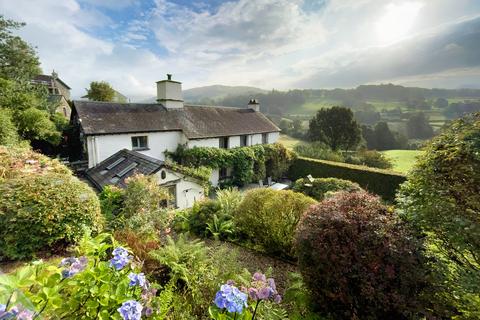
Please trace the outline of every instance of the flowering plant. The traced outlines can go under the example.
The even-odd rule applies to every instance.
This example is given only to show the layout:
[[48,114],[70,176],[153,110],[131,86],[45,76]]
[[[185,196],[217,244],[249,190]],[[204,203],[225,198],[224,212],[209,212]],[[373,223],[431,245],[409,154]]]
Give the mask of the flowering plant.
[[[157,285],[149,283],[143,273],[139,273],[140,263],[124,248],[116,245],[114,240],[110,235],[104,234],[93,239],[85,238],[80,244],[78,249],[79,257],[71,257],[62,259],[59,265],[49,264],[39,261],[20,269],[12,275],[0,275],[0,303],[7,303],[0,306],[0,319],[29,319],[36,318],[41,314],[47,317],[80,319],[84,318],[138,320],[142,317],[152,317],[156,319],[164,319],[158,312],[161,308],[163,316],[170,306],[162,305],[163,301],[157,294]],[[20,306],[32,303],[31,311]]]
[[[235,285],[234,281],[230,280],[225,284],[222,285],[216,295],[214,301],[215,306],[209,308],[210,317],[217,320],[234,319],[254,320],[257,315],[257,311],[261,301],[269,301],[279,304],[281,301],[281,296],[277,293],[275,282],[273,278],[268,278],[262,273],[256,272],[253,276],[248,288],[244,287],[238,289]],[[248,299],[249,297],[252,303],[248,305]]]

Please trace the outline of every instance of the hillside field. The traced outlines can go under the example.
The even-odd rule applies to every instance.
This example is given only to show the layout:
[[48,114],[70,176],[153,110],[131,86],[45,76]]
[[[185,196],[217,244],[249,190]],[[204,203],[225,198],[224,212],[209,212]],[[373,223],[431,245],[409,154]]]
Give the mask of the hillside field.
[[388,150],[386,151],[382,151],[382,153],[392,160],[393,166],[393,170],[398,172],[405,173],[405,174],[412,168],[415,163],[417,158],[423,154],[423,151],[417,150]]

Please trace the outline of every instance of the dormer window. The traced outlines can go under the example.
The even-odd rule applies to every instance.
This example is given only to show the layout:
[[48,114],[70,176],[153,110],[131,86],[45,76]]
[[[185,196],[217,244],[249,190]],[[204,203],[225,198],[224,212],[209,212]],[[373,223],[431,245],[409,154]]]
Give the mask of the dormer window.
[[148,137],[146,136],[133,136],[135,137],[131,137],[132,145],[132,150],[147,150],[148,148]]
[[221,137],[219,140],[219,148],[221,148],[228,149],[229,147],[229,138],[227,137]]
[[248,136],[246,135],[242,135],[244,136],[240,136],[240,146],[243,147],[248,146]]

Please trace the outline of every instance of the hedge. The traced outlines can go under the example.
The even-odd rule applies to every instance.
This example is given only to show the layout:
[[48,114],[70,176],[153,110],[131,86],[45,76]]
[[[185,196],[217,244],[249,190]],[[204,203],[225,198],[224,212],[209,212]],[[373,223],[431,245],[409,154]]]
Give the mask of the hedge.
[[400,184],[406,181],[406,177],[402,174],[386,170],[371,168],[362,166],[301,157],[294,161],[290,168],[288,177],[292,180],[303,178],[310,174],[315,178],[331,177],[349,180],[357,183],[363,188],[373,193],[380,195],[384,200],[393,201],[397,190]]

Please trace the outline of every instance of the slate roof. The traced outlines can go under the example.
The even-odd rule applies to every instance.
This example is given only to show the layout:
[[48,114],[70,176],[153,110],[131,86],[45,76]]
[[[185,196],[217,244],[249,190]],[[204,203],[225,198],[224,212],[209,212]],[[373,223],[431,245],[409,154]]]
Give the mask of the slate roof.
[[98,102],[90,101],[74,101],[74,108],[78,114],[85,135],[111,134],[158,131],[182,131],[189,139],[193,139],[274,132],[281,131],[278,127],[261,113],[247,108],[234,108],[187,105],[178,109],[167,109],[162,104]]
[[114,185],[122,188],[125,187],[125,179],[135,174],[140,173],[146,175],[154,174],[164,166],[164,162],[160,160],[153,158],[131,150],[123,149],[114,154],[101,162],[96,166],[87,170],[85,173],[87,178],[94,184],[97,189],[101,190],[107,185]]
[[[52,84],[53,78],[51,75],[38,75],[33,78],[33,82],[42,83],[50,86]],[[68,85],[59,78],[56,78],[60,83],[68,89],[71,89]]]

